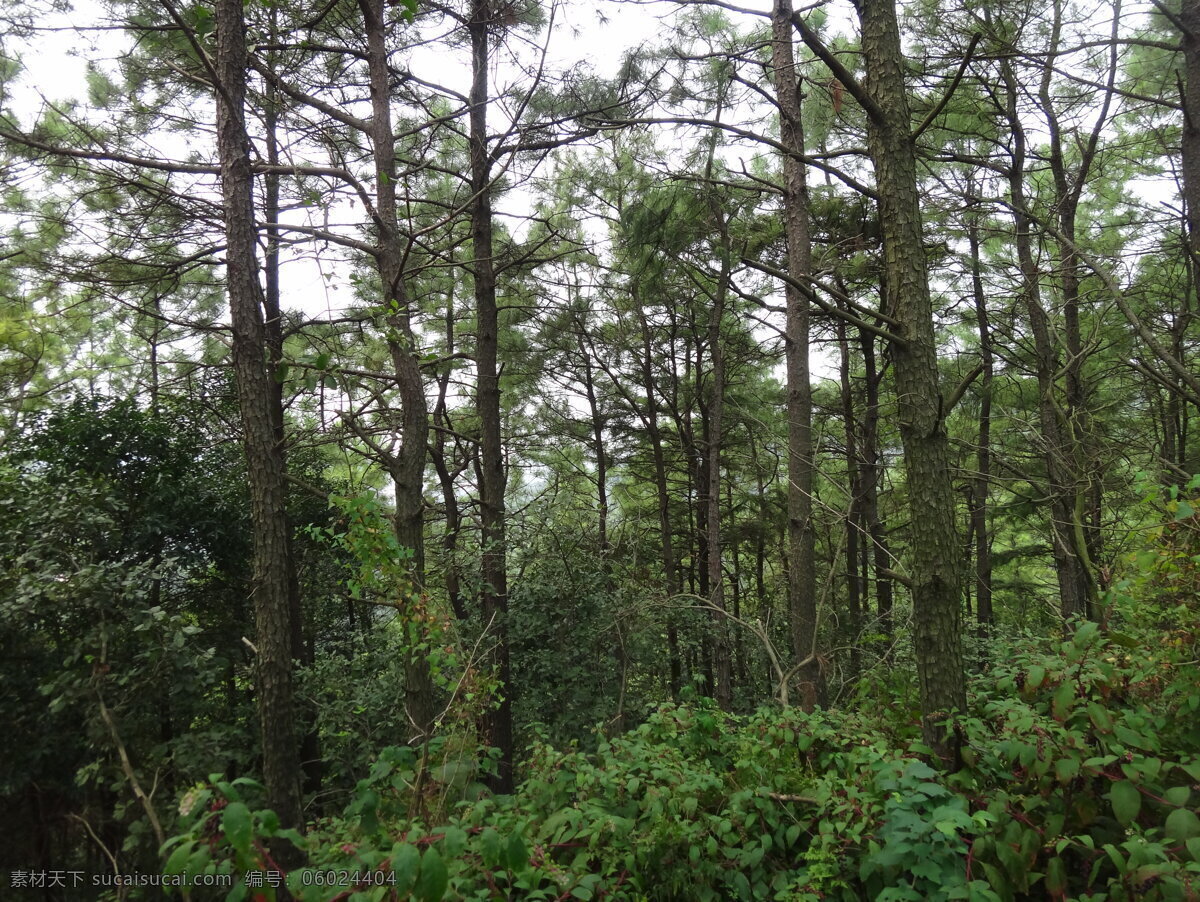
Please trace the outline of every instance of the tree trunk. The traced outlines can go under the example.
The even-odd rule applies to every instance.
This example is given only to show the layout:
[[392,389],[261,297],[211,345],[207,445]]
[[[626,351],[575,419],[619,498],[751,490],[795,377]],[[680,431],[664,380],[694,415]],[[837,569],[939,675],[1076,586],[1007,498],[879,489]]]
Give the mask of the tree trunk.
[[[658,419],[658,405],[653,369],[653,354],[652,337],[647,318],[635,285],[633,298],[641,329],[642,345],[642,378],[646,395],[645,425],[651,445],[657,504],[661,558],[667,595],[672,599],[681,594],[681,588],[674,549],[673,530],[670,514],[670,496],[662,437]],[[667,622],[669,665],[669,684],[673,699],[678,700],[682,685],[682,663],[680,655],[676,617],[672,609],[668,607]]]
[[[443,579],[449,602],[456,618],[460,621],[466,621],[467,610],[462,598],[461,583],[457,553],[458,536],[461,526],[461,513],[456,488],[456,480],[466,468],[467,463],[459,463],[455,470],[451,471],[447,453],[447,435],[452,429],[447,403],[452,364],[447,362],[438,377],[438,394],[433,413],[433,421],[436,428],[430,452],[442,493],[445,520],[442,545],[444,555],[443,568]],[[454,325],[453,288],[447,294],[447,304],[445,316],[447,356],[455,354],[456,343]]]
[[1102,124],[1107,122],[1119,65],[1116,46],[1121,9],[1119,0],[1113,10],[1108,86],[1093,131],[1087,141],[1074,141],[1075,171],[1069,177],[1061,127],[1050,89],[1052,71],[1057,61],[1061,38],[1062,0],[1054,0],[1049,52],[1038,92],[1049,135],[1049,161],[1054,187],[1053,207],[1057,220],[1058,265],[1063,303],[1063,335],[1066,348],[1062,420],[1062,436],[1065,442],[1064,461],[1069,481],[1070,537],[1081,583],[1082,606],[1075,610],[1063,609],[1064,616],[1078,615],[1093,618],[1097,617],[1100,587],[1095,562],[1101,549],[1099,501],[1102,497],[1101,461],[1095,445],[1088,387],[1084,372],[1085,355],[1080,324],[1080,262],[1076,249],[1076,225],[1078,206],[1096,155]]
[[498,771],[491,788],[498,793],[511,793],[513,786],[514,747],[507,618],[508,600],[506,565],[505,508],[505,479],[501,430],[501,405],[498,360],[498,315],[493,254],[493,231],[491,197],[491,164],[487,144],[487,125],[489,49],[492,5],[484,0],[474,0],[468,25],[472,49],[472,81],[470,93],[469,138],[472,198],[470,206],[476,327],[477,408],[481,423],[480,460],[480,497],[482,540],[482,605],[484,624],[489,628],[494,641],[491,663],[500,685],[500,700],[485,714],[485,740],[501,751]]
[[1193,276],[1193,287],[1200,286],[1200,0],[1181,0],[1179,20],[1186,30],[1181,35],[1184,64],[1183,121],[1181,149],[1181,168],[1186,220],[1186,240]]
[[[812,519],[813,468],[812,395],[809,368],[809,300],[791,283],[785,285],[786,319],[785,353],[787,390],[788,442],[787,489],[789,578],[787,585],[793,652],[796,662],[811,660],[797,671],[801,698],[808,709],[824,698],[823,678],[816,655],[818,651],[815,560],[815,535]],[[812,274],[812,259],[805,169],[801,159],[805,149],[801,112],[800,84],[795,67],[791,22],[793,11],[791,0],[776,0],[772,16],[772,66],[776,96],[780,110],[780,141],[787,150],[782,161],[784,179],[783,197],[788,273],[799,283]]]
[[592,360],[583,338],[587,328],[581,321],[578,325],[577,341],[584,369],[583,384],[588,405],[592,443],[592,452],[596,462],[596,472],[595,481],[598,507],[597,516],[598,544],[606,574],[610,571],[608,527],[610,508],[608,489],[608,462],[604,435],[605,423],[601,413],[595,385],[595,375]]
[[990,479],[990,449],[992,389],[994,374],[994,358],[989,317],[983,284],[978,221],[977,216],[971,211],[967,225],[971,269],[972,289],[978,329],[983,370],[980,386],[980,408],[978,417],[977,464],[972,486],[970,515],[975,543],[974,563],[975,567],[976,617],[981,628],[993,624],[991,575],[992,569],[990,552],[991,544],[988,522],[988,498]]
[[[1176,315],[1172,333],[1175,358],[1185,362],[1185,338],[1197,308],[1197,295],[1200,290],[1200,0],[1183,0],[1180,9],[1180,19],[1185,29],[1182,35],[1184,65],[1183,126],[1182,130],[1181,165],[1185,214],[1185,243],[1190,261],[1188,290],[1184,295],[1180,310]],[[1170,398],[1173,411],[1172,422],[1175,433],[1175,462],[1186,473],[1196,472],[1200,464],[1189,452],[1187,435],[1192,406],[1185,400],[1174,395]]]
[[923,238],[909,106],[903,75],[903,61],[894,0],[862,0],[860,9],[868,91],[875,101],[868,128],[870,152],[874,163],[883,238],[885,274],[885,310],[899,322],[902,341],[890,343],[910,510],[909,536],[915,649],[925,741],[945,760],[957,758],[957,741],[947,719],[966,710],[966,698],[961,646],[959,554],[947,441],[938,377],[936,341]]
[[863,519],[870,535],[873,562],[876,609],[880,634],[890,638],[892,631],[893,582],[884,572],[891,569],[891,555],[887,533],[879,508],[879,495],[883,472],[883,463],[878,433],[879,411],[879,386],[883,376],[876,366],[875,336],[865,329],[860,331],[860,343],[864,364],[865,409],[863,417],[861,446],[863,490]]
[[[399,229],[396,188],[395,139],[391,120],[385,0],[359,0],[365,30],[372,111],[370,131],[375,169],[376,193],[375,223],[378,233],[377,271],[381,280],[388,332],[387,341],[401,402],[400,448],[387,462],[394,489],[396,510],[393,527],[400,546],[413,550],[411,576],[418,589],[424,585],[423,487],[428,431],[428,411],[411,322],[412,310],[404,278],[405,247]],[[427,629],[416,618],[417,611],[410,611],[405,623],[410,632],[405,663],[406,712],[417,736],[427,737],[432,730],[436,710],[434,686],[428,660],[416,647],[426,638]]]
[[1049,318],[1042,301],[1039,283],[1040,275],[1033,253],[1031,223],[1026,213],[1024,177],[1026,137],[1017,109],[1018,86],[1010,65],[1002,60],[1001,74],[1006,90],[1006,116],[1011,133],[1012,161],[1009,171],[1009,188],[1012,201],[1015,232],[1014,240],[1023,281],[1022,294],[1034,342],[1039,418],[1047,476],[1052,552],[1059,586],[1061,610],[1065,617],[1083,613],[1087,607],[1087,580],[1075,546],[1074,532],[1075,512],[1071,500],[1069,454],[1063,434],[1062,414],[1057,401],[1058,359],[1051,336]]
[[[275,442],[282,472],[287,473],[287,461],[284,407],[284,384],[277,374],[283,359],[283,338],[280,283],[280,234],[279,230],[280,194],[278,172],[263,175],[265,232],[266,242],[264,260],[264,310],[271,410]],[[315,710],[301,704],[297,711],[297,729],[302,733],[301,750],[305,792],[315,797],[319,795],[322,777],[322,764]],[[291,530],[288,526],[288,588],[293,654],[303,667],[313,664],[313,649],[306,640],[305,621],[296,562],[291,547]],[[268,164],[279,165],[278,121],[281,98],[274,85],[268,86],[263,119]],[[278,8],[272,5],[267,12],[272,38],[278,34]],[[275,53],[268,53],[267,65],[274,72]]]
[[294,721],[292,622],[288,585],[290,564],[284,474],[274,430],[261,291],[258,281],[252,175],[244,113],[247,55],[241,0],[217,0],[215,7],[216,33],[217,133],[226,228],[227,282],[233,333],[233,359],[244,438],[254,538],[253,590],[257,645],[257,700],[260,719],[264,778],[268,805],[275,810],[283,827],[301,827],[301,766]]
[[863,593],[860,578],[860,554],[862,491],[862,472],[857,445],[853,398],[850,375],[850,352],[846,334],[846,323],[839,319],[835,324],[840,360],[839,375],[844,434],[847,481],[850,504],[844,525],[846,540],[847,617],[849,625],[850,649],[849,682],[855,681],[861,671],[861,650],[859,646],[862,624]]
[[722,244],[721,267],[710,313],[707,343],[709,347],[710,374],[706,453],[707,477],[705,532],[708,583],[714,630],[713,659],[716,699],[722,710],[732,710],[732,677],[730,623],[725,614],[726,607],[721,528],[721,457],[724,421],[725,364],[722,328],[731,269],[727,224],[715,198],[712,207],[721,235]]

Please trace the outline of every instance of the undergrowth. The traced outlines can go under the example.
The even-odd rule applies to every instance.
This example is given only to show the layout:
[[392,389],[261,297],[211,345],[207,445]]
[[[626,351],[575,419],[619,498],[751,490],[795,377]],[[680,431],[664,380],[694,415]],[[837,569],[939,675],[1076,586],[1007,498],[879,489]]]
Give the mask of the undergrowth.
[[[227,899],[275,899],[277,879],[304,902],[412,900],[823,900],[1200,899],[1200,690],[1196,518],[1180,517],[1157,537],[1155,558],[1139,560],[1138,575],[1113,588],[1104,623],[1085,622],[1050,640],[989,639],[990,667],[973,679],[969,712],[958,722],[963,765],[949,772],[934,768],[908,706],[874,703],[857,711],[762,710],[748,718],[726,715],[705,700],[661,707],[638,728],[601,741],[594,753],[536,743],[528,752],[524,782],[513,796],[493,797],[476,781],[488,765],[461,736],[438,740],[425,749],[385,748],[341,816],[316,824],[305,837],[280,833],[271,813],[251,810],[254,787],[214,781],[191,794],[182,832],[165,847],[169,874],[228,873],[236,882]],[[304,847],[309,866],[277,878],[270,849],[290,839]]]

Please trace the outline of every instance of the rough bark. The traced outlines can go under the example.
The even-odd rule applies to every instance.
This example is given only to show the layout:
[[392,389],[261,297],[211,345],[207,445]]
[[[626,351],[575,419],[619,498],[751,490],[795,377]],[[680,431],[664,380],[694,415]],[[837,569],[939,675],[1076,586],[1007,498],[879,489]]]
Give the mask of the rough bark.
[[[1200,288],[1200,0],[1183,0],[1180,7],[1180,20],[1186,30],[1182,35],[1184,70],[1181,164],[1186,230],[1185,242],[1190,261],[1189,286],[1183,297],[1181,310],[1175,315],[1172,332],[1172,350],[1176,360],[1185,361],[1186,334],[1196,315],[1197,293]],[[1171,408],[1172,455],[1168,457],[1185,472],[1195,472],[1200,463],[1189,450],[1188,425],[1194,408],[1173,392],[1168,402]]]
[[868,125],[869,150],[874,164],[883,239],[885,275],[885,311],[899,322],[903,341],[889,343],[897,397],[897,412],[903,448],[910,515],[909,539],[915,652],[925,741],[945,760],[957,755],[955,735],[947,726],[948,719],[967,708],[961,646],[959,554],[947,440],[938,380],[936,340],[924,245],[908,99],[903,76],[903,61],[894,0],[861,0],[862,49],[866,64],[866,88],[875,103]]
[[1121,11],[1120,0],[1113,5],[1107,88],[1092,131],[1085,141],[1075,134],[1074,171],[1069,173],[1061,123],[1050,89],[1052,70],[1056,63],[1061,41],[1062,3],[1055,0],[1049,50],[1038,94],[1049,134],[1049,162],[1054,184],[1053,208],[1057,229],[1058,270],[1063,314],[1062,326],[1066,355],[1062,371],[1064,462],[1068,469],[1071,549],[1078,560],[1076,571],[1083,582],[1078,589],[1083,603],[1071,611],[1063,608],[1063,615],[1097,616],[1100,586],[1096,562],[1101,549],[1102,462],[1096,448],[1089,385],[1085,372],[1087,357],[1081,330],[1081,262],[1076,246],[1076,226],[1079,204],[1097,153],[1102,130],[1107,123],[1119,64],[1116,42]]
[[879,496],[884,466],[880,445],[878,428],[880,407],[879,388],[882,376],[876,365],[875,335],[860,329],[859,336],[864,365],[865,408],[863,413],[861,445],[863,493],[862,510],[871,541],[877,618],[879,622],[879,632],[887,638],[892,635],[893,581],[885,572],[891,569],[891,554],[887,530],[880,513]]
[[[674,598],[682,593],[674,547],[674,536],[670,510],[670,492],[668,484],[665,454],[659,421],[657,391],[653,371],[653,351],[652,336],[647,316],[641,306],[641,299],[635,288],[634,301],[638,316],[642,339],[641,370],[646,398],[645,425],[651,446],[657,505],[661,559],[664,575],[665,588],[669,597]],[[676,619],[673,611],[667,614],[667,630],[669,661],[669,684],[673,698],[678,700],[682,685],[682,668]]]
[[[811,660],[797,671],[801,697],[808,708],[824,697],[823,682],[817,656],[817,624],[815,546],[812,512],[813,473],[812,394],[809,369],[809,302],[793,283],[785,284],[786,326],[785,358],[787,389],[788,441],[787,541],[788,545],[788,596],[793,656],[797,662]],[[793,11],[791,0],[776,0],[772,15],[772,70],[776,97],[780,111],[780,143],[788,150],[783,159],[783,200],[788,272],[798,284],[813,274],[805,167],[801,160],[805,151],[801,111],[800,83],[795,66],[791,23]]]
[[1181,34],[1184,63],[1183,100],[1183,123],[1181,149],[1181,171],[1185,206],[1187,247],[1190,254],[1194,284],[1200,284],[1200,193],[1200,0],[1183,0],[1180,7],[1179,20],[1186,30]]
[[1072,479],[1062,416],[1058,404],[1056,378],[1059,368],[1058,356],[1052,339],[1049,317],[1041,298],[1040,273],[1033,253],[1032,224],[1026,212],[1025,181],[1026,135],[1017,110],[1018,85],[1010,65],[1005,61],[1000,64],[1006,93],[1006,115],[1011,134],[1012,158],[1008,177],[1015,229],[1014,239],[1022,281],[1021,297],[1025,307],[1034,344],[1039,420],[1046,471],[1046,492],[1049,502],[1052,551],[1059,587],[1061,609],[1065,617],[1082,612],[1087,609],[1087,580],[1080,557],[1075,551]]
[[261,290],[258,280],[252,175],[244,113],[247,56],[242,5],[238,0],[217,0],[215,7],[216,32],[217,128],[221,189],[225,207],[227,283],[232,325],[233,357],[251,499],[251,520],[254,537],[253,591],[257,647],[256,695],[260,720],[264,778],[269,806],[275,810],[283,826],[294,828],[301,826],[301,767],[294,720],[292,621],[288,590],[289,550],[284,475],[275,439]]
[[[280,206],[280,174],[272,171],[263,175],[265,238],[263,283],[264,323],[267,352],[271,411],[275,443],[282,471],[287,474],[284,393],[284,384],[277,374],[283,359],[283,337],[280,280],[280,232],[278,227]],[[298,702],[297,729],[302,733],[301,750],[305,792],[315,797],[321,791],[322,765],[315,710]],[[313,664],[313,648],[306,640],[305,621],[296,562],[291,549],[291,530],[289,525],[288,588],[293,653],[302,666]],[[264,138],[268,164],[273,167],[280,165],[278,131],[280,97],[276,88],[268,86],[263,113]],[[267,13],[272,36],[278,32],[278,7],[272,6]],[[275,56],[272,51],[267,58],[267,66],[274,72]]]
[[[394,486],[395,505],[394,530],[400,546],[413,550],[411,576],[418,589],[424,585],[424,543],[423,494],[428,426],[428,412],[412,326],[412,308],[404,278],[405,247],[398,223],[395,137],[391,119],[385,0],[359,0],[364,24],[372,111],[370,127],[376,186],[377,271],[380,277],[388,331],[387,340],[401,405],[399,449],[385,461]],[[418,736],[429,736],[437,710],[434,687],[428,659],[420,652],[410,649],[405,660],[405,707],[411,725]],[[412,646],[424,629],[413,616],[410,621]]]
[[[692,551],[690,564],[691,580],[695,586],[694,592],[707,600],[711,595],[710,571],[708,567],[708,521],[709,511],[708,496],[712,489],[706,455],[710,440],[709,399],[707,392],[698,391],[694,406],[690,406],[677,422],[688,470],[689,496],[694,502],[691,535]],[[704,341],[693,316],[689,316],[689,333],[695,340],[687,345],[685,353],[685,380],[695,379],[698,384],[702,382]],[[714,691],[710,677],[708,692]],[[707,652],[711,664],[711,646]],[[700,436],[697,441],[697,418]]]
[[[447,446],[447,436],[453,432],[447,401],[453,364],[446,362],[437,379],[438,393],[433,412],[433,422],[436,428],[429,450],[438,478],[443,500],[445,519],[442,541],[444,560],[442,565],[444,582],[449,602],[456,618],[462,622],[467,618],[467,610],[462,598],[461,581],[457,551],[458,538],[462,519],[455,482],[468,467],[468,455],[463,455],[452,471]],[[456,354],[455,315],[453,302],[454,290],[447,292],[445,320],[447,356]]]
[[610,506],[608,488],[608,457],[605,439],[605,419],[602,414],[596,388],[595,372],[593,360],[584,338],[588,328],[586,322],[577,322],[577,344],[583,366],[582,382],[588,407],[593,456],[596,462],[597,524],[599,547],[606,573],[610,566],[609,556],[610,548],[608,533]]
[[972,214],[967,224],[971,271],[972,292],[976,315],[983,371],[980,386],[980,407],[978,417],[977,457],[976,472],[972,481],[970,515],[975,544],[974,564],[975,569],[976,618],[981,627],[993,623],[991,544],[988,520],[988,504],[991,462],[991,413],[994,372],[994,357],[989,316],[982,278],[978,221]]
[[847,482],[850,499],[848,513],[843,525],[846,533],[846,553],[847,611],[850,639],[850,664],[847,682],[855,681],[861,671],[861,652],[859,638],[861,634],[864,584],[861,574],[865,571],[865,566],[860,571],[860,538],[863,528],[861,521],[862,491],[862,470],[857,444],[854,404],[851,380],[851,361],[846,322],[838,320],[835,325],[840,360],[839,373],[844,442],[844,455],[847,471]]
[[712,301],[707,339],[710,360],[706,455],[707,479],[705,529],[707,579],[714,623],[713,662],[716,701],[724,711],[732,708],[732,671],[730,625],[725,613],[726,608],[721,527],[721,463],[726,375],[722,327],[731,272],[728,226],[715,198],[712,206],[722,241],[720,272]]
[[488,82],[491,5],[485,0],[474,0],[468,25],[472,51],[472,80],[469,98],[469,141],[472,197],[470,208],[476,329],[477,410],[481,423],[480,446],[480,499],[482,543],[482,606],[484,623],[488,625],[494,642],[491,663],[502,688],[499,702],[485,716],[484,729],[486,741],[501,752],[499,768],[491,788],[500,793],[512,792],[514,755],[507,617],[508,603],[505,522],[505,479],[501,429],[501,398],[498,361],[498,320],[491,198],[491,163],[487,145]]

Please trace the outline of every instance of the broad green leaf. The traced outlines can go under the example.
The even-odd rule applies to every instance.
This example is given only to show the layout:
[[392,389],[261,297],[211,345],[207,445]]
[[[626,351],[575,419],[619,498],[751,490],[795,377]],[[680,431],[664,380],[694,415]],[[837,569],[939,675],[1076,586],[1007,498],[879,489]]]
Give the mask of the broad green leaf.
[[1065,757],[1057,760],[1055,767],[1056,777],[1060,783],[1067,783],[1074,779],[1079,773],[1080,769],[1080,762],[1078,758],[1070,757]]
[[998,891],[1009,890],[1012,885],[1003,872],[998,868],[985,862],[983,863],[983,870],[988,879],[987,881],[990,886]]
[[238,802],[232,802],[225,808],[222,817],[222,829],[232,846],[242,853],[248,853],[253,836],[253,824],[250,811],[244,803]]
[[1065,867],[1063,860],[1056,856],[1047,862],[1046,879],[1046,887],[1052,894],[1061,895],[1067,888],[1067,879]]
[[1168,803],[1177,807],[1186,807],[1190,799],[1192,791],[1190,787],[1186,786],[1177,786],[1169,789],[1164,793],[1164,797]]
[[1114,726],[1114,734],[1118,741],[1131,748],[1144,749],[1151,749],[1155,747],[1155,742],[1142,734],[1119,723]]
[[1099,624],[1094,621],[1087,621],[1078,628],[1073,639],[1073,644],[1078,648],[1082,648],[1087,647],[1097,634],[1099,629]]
[[391,858],[391,869],[396,878],[396,891],[399,896],[403,897],[415,884],[420,862],[420,852],[414,845],[407,843],[400,843],[393,846]]
[[1200,782],[1200,760],[1198,760],[1183,764],[1176,765],[1191,777],[1195,781]]
[[302,847],[304,843],[304,839],[297,830],[289,828],[284,828],[276,831],[274,835],[278,839],[285,839],[292,843],[298,847]]
[[1122,780],[1114,783],[1109,795],[1112,804],[1114,816],[1121,825],[1128,826],[1135,820],[1140,810],[1142,799],[1141,793],[1133,783],[1127,780]]
[[1193,810],[1185,808],[1177,808],[1167,816],[1164,829],[1166,836],[1174,840],[1183,841],[1200,836],[1200,819]]
[[502,860],[502,851],[500,835],[493,827],[486,827],[480,835],[479,842],[485,867],[496,867],[500,865]]
[[423,902],[439,902],[443,899],[448,883],[448,873],[444,863],[436,848],[430,847],[425,852],[421,859],[420,870],[414,890],[416,897]]
[[751,899],[751,888],[748,880],[742,872],[738,871],[733,874],[732,879],[733,886],[739,898],[745,900]]
[[1185,845],[1188,852],[1194,861],[1200,862],[1200,837],[1194,837],[1186,840]]
[[467,846],[468,840],[467,835],[461,828],[451,826],[444,829],[444,836],[441,846],[446,858],[453,859],[459,857]]
[[190,857],[187,863],[184,873],[189,883],[196,884],[198,875],[204,872],[210,863],[212,858],[211,851],[207,845],[201,845]]
[[517,872],[523,871],[528,865],[528,852],[519,834],[514,833],[509,836],[505,855],[505,859],[508,869]]
[[164,867],[164,874],[169,875],[174,875],[182,872],[191,853],[195,845],[195,841],[188,841],[178,846],[168,859]]
[[1069,682],[1064,682],[1054,694],[1052,702],[1052,712],[1054,717],[1061,721],[1066,719],[1075,699],[1075,686]]
[[1045,668],[1039,665],[1033,665],[1029,671],[1025,683],[1026,688],[1030,690],[1036,690],[1041,686],[1046,676],[1046,672]]
[[1107,733],[1111,731],[1113,725],[1111,716],[1107,710],[1102,706],[1095,702],[1090,702],[1087,708],[1089,718],[1097,730]]

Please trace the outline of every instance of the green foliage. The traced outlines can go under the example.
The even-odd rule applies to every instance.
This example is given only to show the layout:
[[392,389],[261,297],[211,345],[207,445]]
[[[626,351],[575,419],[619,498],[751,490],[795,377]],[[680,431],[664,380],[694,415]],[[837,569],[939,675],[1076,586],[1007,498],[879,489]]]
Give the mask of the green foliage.
[[[288,875],[288,887],[305,902],[352,898],[388,900],[588,899],[669,900],[841,900],[1189,899],[1200,885],[1200,820],[1194,811],[1200,768],[1200,691],[1193,664],[1200,648],[1194,609],[1185,603],[1166,608],[1152,591],[1147,596],[1112,594],[1109,627],[1088,621],[1055,640],[995,637],[987,655],[997,663],[973,683],[970,714],[960,720],[963,766],[948,774],[933,769],[906,706],[870,704],[869,712],[765,710],[743,718],[725,714],[707,700],[661,707],[633,730],[600,740],[594,752],[535,741],[526,760],[524,780],[515,796],[492,797],[478,781],[492,760],[466,738],[436,740],[424,749],[386,748],[357,787],[343,815],[318,825],[303,841],[309,867]],[[271,837],[271,817],[236,808],[220,820],[223,830],[203,865],[239,874]],[[218,807],[176,842],[174,867],[187,867],[202,835],[214,836]]]
[[[387,512],[373,495],[330,496],[331,524],[306,526],[301,533],[334,554],[341,565],[341,582],[349,604],[356,606],[358,630],[329,639],[316,659],[299,673],[303,692],[314,700],[315,725],[327,764],[327,783],[349,789],[381,766],[371,761],[377,749],[406,741],[413,733],[407,710],[396,698],[411,689],[413,662],[427,668],[443,714],[437,725],[438,735],[424,744],[418,770],[423,775],[404,785],[443,785],[444,792],[425,794],[414,810],[439,812],[460,798],[468,767],[451,760],[464,743],[472,743],[478,713],[495,702],[496,682],[464,658],[448,612],[411,581],[412,550],[400,545]],[[411,748],[394,749],[397,755],[415,755]]]
[[987,826],[993,819],[987,812],[969,813],[969,801],[937,782],[938,774],[923,761],[908,761],[901,766],[894,762],[880,765],[876,786],[887,798],[878,839],[871,841],[859,872],[872,897],[881,900],[940,900],[971,897],[984,898],[985,883],[968,881],[964,867],[967,839],[986,832]]
[[[514,701],[518,722],[545,728],[547,738],[558,745],[575,738],[585,742],[598,717],[611,718],[610,727],[632,712],[639,717],[646,709],[645,685],[629,685],[628,670],[642,670],[655,654],[637,617],[637,603],[618,587],[602,560],[581,561],[572,550],[562,550],[560,537],[559,548],[531,561],[521,582],[512,590],[509,622],[512,651],[513,683],[527,689],[516,694]],[[580,529],[584,542],[595,537]],[[575,567],[565,565],[567,559],[580,560]]]
[[1186,485],[1163,487],[1150,481],[1145,473],[1139,473],[1136,485],[1151,523],[1139,547],[1127,555],[1131,574],[1117,586],[1127,596],[1132,593],[1144,602],[1167,608],[1183,605],[1194,610],[1200,593],[1200,489],[1200,475],[1193,476]]
[[360,600],[403,595],[405,601],[413,602],[417,595],[407,574],[407,563],[413,557],[412,549],[401,547],[379,499],[367,495],[339,496],[330,497],[330,506],[336,516],[336,522],[329,526],[310,526],[304,530],[309,536],[329,544],[342,555],[348,572],[345,584],[352,600]]
[[[245,111],[254,140],[267,300],[276,258],[317,261],[329,293],[284,277],[283,297],[309,309],[266,316],[284,342],[271,391],[281,391],[288,473],[307,493],[288,500],[300,603],[298,721],[306,740],[309,868],[289,876],[302,898],[1171,898],[1197,895],[1196,599],[1200,596],[1200,481],[1168,490],[1155,471],[1131,504],[1128,474],[1138,466],[1175,475],[1196,469],[1193,396],[1111,305],[1112,291],[1047,225],[1114,270],[1141,322],[1186,368],[1197,351],[1195,284],[1180,206],[1137,200],[1144,179],[1179,172],[1183,84],[1178,23],[1162,12],[1106,24],[1067,5],[903,3],[906,82],[921,159],[923,245],[933,276],[952,478],[988,501],[962,547],[991,548],[990,573],[965,582],[964,613],[989,589],[994,618],[972,638],[977,674],[958,773],[935,774],[915,717],[916,679],[908,633],[912,539],[888,344],[813,312],[814,454],[790,445],[782,376],[781,283],[757,267],[787,268],[771,44],[764,20],[694,7],[657,50],[567,71],[527,40],[549,20],[528,0],[489,6],[489,51],[537,78],[490,85],[489,187],[500,320],[501,423],[485,422],[478,409],[481,270],[462,97],[421,70],[467,50],[461,16],[411,0],[384,4],[396,177],[371,176],[365,156],[381,117],[337,112],[363,94],[362,7],[265,1],[246,5],[252,78]],[[130,25],[127,52],[87,67],[78,102],[42,103],[23,141],[15,59],[2,56],[6,239],[0,258],[0,531],[0,711],[10,732],[0,760],[1,854],[144,871],[156,852],[131,772],[162,802],[211,772],[256,773],[253,599],[245,481],[225,366],[229,351],[211,125],[212,5],[116,4],[110,26]],[[799,52],[816,297],[901,333],[882,280],[879,199],[871,197],[856,87],[806,49]],[[812,464],[821,623],[817,652],[834,712],[761,711],[790,649],[787,483],[795,460]],[[213,777],[181,823],[164,811],[170,870],[250,875],[281,838],[251,784]],[[419,405],[397,403],[394,350],[419,357],[433,426],[424,490],[427,578],[418,589],[384,503],[372,495]],[[480,436],[498,424],[505,455],[508,613],[480,618]],[[1064,635],[1053,596],[1066,493],[1073,493],[1092,585],[1110,588],[1090,625]],[[532,745],[519,795],[493,799],[482,787],[493,765],[479,721],[502,691],[512,702],[518,744]],[[719,524],[730,627],[734,718],[680,687],[713,690],[721,619],[691,602],[710,596],[707,541]],[[799,13],[857,79],[871,49],[816,7]],[[371,268],[387,235],[402,237],[403,293]],[[37,14],[8,4],[3,41],[18,51]],[[533,218],[508,223],[504,194],[518,183],[532,191]],[[512,655],[505,685],[481,667],[501,642]],[[87,387],[151,402],[60,401]],[[432,739],[412,716],[417,684],[437,721]],[[711,363],[719,346],[726,363],[719,421]],[[392,180],[402,200],[396,223],[376,190]],[[354,483],[325,507],[329,471]],[[1015,124],[1030,128],[1023,173]],[[1036,280],[1014,245],[1029,238]],[[822,380],[841,351],[846,376]],[[965,228],[982,242],[966,260]]]
[[[1180,666],[1196,649],[1195,637],[1179,645],[1162,645],[1155,628],[1105,634],[1096,623],[1084,623],[1066,642],[1039,652],[1004,649],[1008,661],[994,670],[995,689],[979,701],[977,718],[966,722],[969,768],[954,778],[967,795],[986,790],[986,809],[998,822],[995,834],[975,840],[971,854],[1002,899],[1043,889],[1050,897],[1124,899],[1185,899],[1200,876],[1200,865],[1185,842],[1194,816],[1189,806],[1195,773],[1200,771],[1200,731],[1193,713],[1200,709],[1200,689],[1190,668]],[[1128,616],[1138,613],[1126,600],[1118,606]],[[1179,608],[1180,623],[1193,619]]]
[[[252,764],[254,744],[244,697],[230,690],[245,671],[240,649],[238,549],[247,545],[227,502],[241,491],[227,481],[237,474],[205,440],[183,409],[167,420],[127,402],[89,400],[53,411],[11,445],[9,457],[0,464],[0,676],[8,688],[2,711],[10,736],[4,747],[0,796],[13,813],[1,845],[14,866],[32,860],[36,847],[58,849],[63,821],[36,816],[38,808],[73,811],[110,840],[108,851],[127,871],[152,868],[155,844],[147,814],[130,791],[122,751],[150,786],[172,787],[193,782],[216,762],[243,770]],[[103,871],[87,850],[69,846],[59,852],[61,862]]]
[[262,875],[283,873],[272,857],[269,843],[287,842],[297,844],[303,841],[297,832],[280,828],[278,818],[270,810],[252,810],[242,792],[261,797],[262,786],[246,777],[226,782],[219,774],[213,774],[206,783],[194,785],[181,800],[179,825],[182,832],[165,843],[161,850],[166,860],[163,870],[165,876],[185,879],[188,886],[206,880],[211,883],[216,876],[231,877],[236,873],[238,877],[225,897],[232,902],[249,898],[251,889],[260,880],[247,874]]
[[[404,798],[419,790],[416,756],[409,750],[387,750],[359,788],[344,817],[307,839],[311,868],[289,875],[289,886],[303,899],[316,902],[336,896],[315,877],[321,873],[395,875],[373,889],[365,879],[356,888],[389,899],[601,898],[683,900],[856,898],[865,886],[883,898],[957,898],[937,893],[966,885],[964,860],[968,839],[984,831],[989,815],[967,812],[968,802],[937,781],[933,770],[918,760],[900,758],[883,742],[840,743],[835,718],[792,710],[736,719],[704,704],[664,707],[636,730],[602,743],[593,755],[536,744],[530,752],[527,778],[516,796],[462,801],[448,822],[432,828],[404,817]],[[852,726],[870,734],[869,721],[855,721]]]

